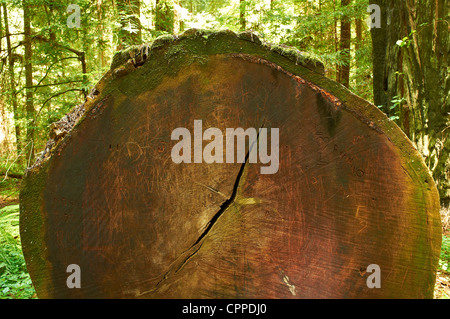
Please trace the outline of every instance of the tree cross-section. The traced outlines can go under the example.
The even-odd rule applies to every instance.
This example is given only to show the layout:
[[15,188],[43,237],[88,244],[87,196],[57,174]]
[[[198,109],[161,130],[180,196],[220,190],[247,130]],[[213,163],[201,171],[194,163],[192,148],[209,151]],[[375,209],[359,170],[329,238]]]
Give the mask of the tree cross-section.
[[[264,44],[254,34],[189,30],[179,37],[165,36],[148,45],[130,48],[115,55],[111,69],[96,86],[85,102],[52,126],[49,141],[42,157],[26,172],[21,192],[21,238],[28,269],[39,297],[44,298],[432,298],[441,242],[438,193],[422,158],[400,129],[372,104],[354,95],[340,84],[324,77],[322,65],[289,48]],[[180,141],[171,139],[174,129],[185,128],[194,134],[194,123],[201,120],[203,132],[213,127],[221,130],[225,150],[227,128],[256,129],[259,142],[246,146],[244,162],[221,162],[175,163],[171,156],[172,149]],[[260,169],[268,163],[250,161],[252,146],[259,146],[264,128],[270,136],[278,128],[278,170],[272,174],[262,174]],[[79,265],[81,288],[70,288],[68,265]],[[205,148],[212,140],[202,140],[200,146]],[[370,284],[379,280],[375,288]]]

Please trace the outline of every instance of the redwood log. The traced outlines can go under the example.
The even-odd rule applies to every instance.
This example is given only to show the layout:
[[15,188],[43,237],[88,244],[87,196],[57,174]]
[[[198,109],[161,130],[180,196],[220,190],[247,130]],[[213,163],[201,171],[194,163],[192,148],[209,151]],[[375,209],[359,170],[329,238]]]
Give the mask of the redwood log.
[[[189,30],[179,37],[165,36],[148,45],[134,47],[116,54],[112,66],[84,102],[54,125],[44,154],[26,173],[20,195],[21,209],[20,225],[23,250],[32,281],[40,298],[432,298],[441,242],[438,193],[422,158],[401,130],[373,105],[353,94],[340,84],[325,77],[321,64],[292,49],[263,43],[253,34]],[[171,135],[176,128],[186,128],[193,134],[195,120],[202,120],[202,130],[218,128],[225,134],[227,128],[267,129],[269,141],[279,128],[279,167],[275,174],[261,174],[267,163],[250,161],[251,145],[247,143],[244,163],[175,163],[170,155],[177,142]],[[80,267],[80,288],[68,288],[68,266],[75,264]],[[201,147],[205,147],[211,141],[203,141]]]

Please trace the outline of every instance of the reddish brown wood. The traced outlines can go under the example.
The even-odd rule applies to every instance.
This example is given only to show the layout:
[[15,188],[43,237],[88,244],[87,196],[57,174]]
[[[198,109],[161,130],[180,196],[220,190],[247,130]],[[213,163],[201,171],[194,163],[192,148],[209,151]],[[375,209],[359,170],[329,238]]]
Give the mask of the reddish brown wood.
[[[192,30],[176,40],[157,41],[151,48],[142,48],[134,58],[115,66],[99,83],[89,100],[56,126],[45,156],[27,174],[21,194],[21,235],[28,268],[39,296],[43,298],[411,298],[432,297],[441,239],[438,194],[423,161],[404,134],[375,107],[319,73],[321,69],[284,50],[262,46],[257,40],[227,32],[207,34]],[[279,172],[271,175],[260,174],[261,164],[197,164],[174,164],[170,156],[172,147],[171,132],[180,126],[193,130],[194,120],[203,120],[203,130],[214,126],[225,132],[226,128],[280,128]],[[68,289],[66,267],[75,263],[81,267],[81,288]],[[366,267],[375,263],[381,268],[381,288],[368,288]]]

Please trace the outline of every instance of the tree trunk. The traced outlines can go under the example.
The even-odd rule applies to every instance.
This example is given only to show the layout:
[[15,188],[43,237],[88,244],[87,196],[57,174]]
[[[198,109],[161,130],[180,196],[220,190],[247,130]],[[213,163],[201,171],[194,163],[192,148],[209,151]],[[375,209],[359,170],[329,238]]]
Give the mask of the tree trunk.
[[155,11],[155,30],[158,31],[168,33],[173,33],[174,28],[175,18],[173,4],[172,0],[156,0]]
[[[351,20],[346,14],[341,18],[340,25],[340,48],[342,64],[338,68],[337,77],[337,81],[344,85],[345,87],[349,88],[350,68],[350,62],[351,54],[350,56],[351,34]],[[341,7],[347,7],[351,2],[351,0],[341,0]]]
[[361,18],[356,18],[355,21],[355,29],[356,37],[355,46],[355,50],[358,51],[362,42],[363,38],[362,37],[362,23]]
[[25,104],[27,123],[27,138],[26,142],[28,143],[27,152],[26,151],[27,160],[31,158],[34,162],[34,131],[35,113],[33,95],[33,81],[32,58],[32,51],[31,28],[31,16],[30,5],[28,0],[23,0],[24,34],[24,55],[25,73],[26,95],[26,100]]
[[176,8],[174,16],[174,23],[176,27],[174,27],[174,34],[178,34],[183,32],[185,29],[184,21],[182,19],[181,12],[180,10],[184,8],[182,8],[180,0],[174,0],[174,5],[175,3],[177,7]]
[[[37,163],[27,171],[21,192],[21,238],[27,266],[39,297],[82,298],[414,298],[432,297],[442,235],[437,191],[422,158],[398,127],[373,105],[356,96],[340,84],[323,76],[323,70],[294,50],[262,44],[256,35],[247,32],[237,35],[229,31],[212,33],[189,29],[182,36],[158,38],[158,42],[117,54],[111,69],[96,86],[97,93],[53,126],[47,149]],[[81,268],[81,289],[69,289],[67,268],[75,264]],[[371,289],[372,266],[377,265],[382,287]],[[235,134],[243,138],[243,144],[236,142]]]
[[106,57],[105,53],[106,47],[104,36],[104,21],[103,23],[104,15],[103,10],[102,8],[104,4],[103,5],[103,0],[97,0],[97,13],[99,26],[98,27],[99,39],[98,58],[98,62],[100,70],[104,70],[102,69],[107,66]]
[[245,16],[246,12],[246,0],[240,0],[239,12],[240,14],[239,20],[240,24],[240,29],[241,31],[245,31],[246,29],[246,20]]
[[[3,42],[3,36],[4,32],[3,27],[3,16],[2,11],[3,13],[3,8],[4,7],[0,6],[0,52],[4,51],[3,50],[2,44]],[[3,68],[0,70],[3,71]],[[2,65],[3,67],[3,64]]]
[[[336,16],[336,12],[337,0],[334,0],[333,4],[334,22],[333,26],[334,46],[334,51],[337,53],[339,50],[338,31],[337,29],[338,27],[338,21]],[[338,64],[336,64],[336,67],[334,71],[334,74],[333,78],[337,80],[335,81],[339,81],[338,74],[340,73],[338,72],[339,68]]]
[[450,128],[450,105],[449,101],[450,83],[448,71],[448,54],[450,46],[448,23],[446,16],[448,8],[448,0],[431,0],[389,1],[372,1],[380,6],[382,23],[381,29],[372,29],[374,60],[374,90],[375,104],[383,106],[384,111],[390,115],[399,117],[398,124],[413,142],[425,158],[426,164],[432,172],[440,193],[441,199],[444,203],[448,203],[450,199]]
[[131,45],[136,45],[141,43],[141,29],[142,29],[140,21],[140,0],[117,0],[116,5],[117,7],[120,25],[120,29],[118,33],[118,45],[117,49],[121,50]]
[[[15,77],[14,66],[14,58],[12,50],[9,28],[8,16],[7,11],[6,5],[4,2],[2,5],[3,10],[4,24],[6,40],[7,44],[8,64],[9,77],[10,91],[10,100],[13,108],[16,145],[17,154],[18,156],[22,153],[21,140],[21,135],[20,130],[18,109],[17,94]],[[19,157],[19,162],[23,161]]]

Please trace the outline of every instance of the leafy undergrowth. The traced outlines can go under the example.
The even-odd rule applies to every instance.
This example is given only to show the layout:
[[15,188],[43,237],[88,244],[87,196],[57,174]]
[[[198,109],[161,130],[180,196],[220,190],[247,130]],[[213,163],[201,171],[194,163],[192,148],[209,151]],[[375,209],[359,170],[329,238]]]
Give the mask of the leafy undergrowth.
[[2,207],[0,210],[0,299],[25,299],[36,298],[36,294],[29,275],[27,271],[25,262],[21,248],[19,233],[19,204]]
[[435,291],[435,299],[450,299],[450,237],[444,235],[443,238],[440,258],[438,271],[436,280]]

